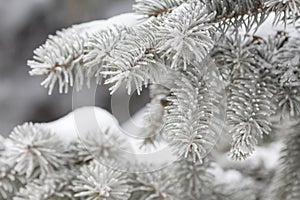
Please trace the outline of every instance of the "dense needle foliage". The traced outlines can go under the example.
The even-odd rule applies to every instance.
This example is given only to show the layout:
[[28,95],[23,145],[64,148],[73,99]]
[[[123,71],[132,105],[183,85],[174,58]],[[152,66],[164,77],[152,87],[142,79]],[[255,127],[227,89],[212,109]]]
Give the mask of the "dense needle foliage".
[[[116,166],[126,147],[125,142],[118,137],[118,133],[108,130],[104,133],[93,131],[80,140],[73,141],[67,145],[50,130],[39,124],[27,123],[16,127],[7,139],[1,138],[0,155],[0,199],[29,200],[59,199],[63,200],[76,199],[101,200],[163,200],[167,199],[228,200],[254,199],[291,200],[299,200],[300,196],[300,124],[300,36],[298,23],[300,16],[300,0],[137,0],[133,7],[140,19],[131,26],[113,24],[103,28],[101,23],[70,27],[50,36],[44,44],[35,50],[33,60],[27,61],[31,69],[30,75],[43,75],[47,78],[41,83],[51,94],[57,86],[60,93],[68,91],[73,85],[79,91],[86,82],[88,86],[91,81],[110,85],[110,94],[114,93],[124,84],[129,95],[134,91],[140,94],[143,88],[149,86],[151,101],[147,106],[145,125],[141,134],[145,138],[142,147],[157,147],[162,142],[167,143],[178,160],[166,168],[153,172],[132,174],[99,163],[103,160]],[[282,158],[278,167],[268,171],[268,178],[257,169],[255,173],[256,180],[251,179],[250,184],[223,184],[215,171],[222,167],[226,170],[227,165],[218,161],[218,156],[222,150],[214,148],[220,138],[220,142],[225,142],[228,134],[231,138],[230,147],[225,149],[233,160],[245,160],[255,152],[257,146],[283,140]],[[293,28],[293,35],[283,29],[272,34],[256,35],[262,25],[271,19],[274,26],[279,24]],[[278,131],[274,127],[289,121],[295,122],[284,130]],[[151,170],[151,165],[128,166],[137,169],[142,168]],[[248,169],[236,169],[246,176],[251,172],[250,165]]]

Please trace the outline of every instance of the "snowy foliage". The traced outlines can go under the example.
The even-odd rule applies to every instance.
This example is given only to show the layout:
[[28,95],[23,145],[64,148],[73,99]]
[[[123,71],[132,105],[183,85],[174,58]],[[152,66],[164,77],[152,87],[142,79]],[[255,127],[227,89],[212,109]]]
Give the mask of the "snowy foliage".
[[300,13],[300,8],[299,10],[300,5],[300,1],[298,0],[269,0],[264,4],[271,10],[276,12],[277,16],[275,19],[275,22],[279,22],[281,20],[287,21],[288,20],[293,19],[294,22],[295,20],[295,19]]
[[219,94],[212,81],[215,77],[209,73],[208,69],[213,68],[212,64],[208,60],[207,63],[196,66],[188,66],[189,69],[180,75],[175,82],[175,86],[170,91],[170,96],[166,98],[170,103],[166,108],[164,132],[171,145],[177,153],[178,156],[182,156],[186,158],[191,156],[195,162],[199,159],[200,163],[210,150],[215,143],[220,130],[213,127],[214,123],[218,123],[218,120],[214,114],[214,112],[218,112]]
[[[30,199],[125,199],[135,200],[192,199],[233,200],[247,199],[299,200],[299,126],[289,126],[285,136],[285,145],[280,166],[271,184],[273,171],[268,171],[269,179],[250,180],[252,186],[246,187],[242,184],[220,184],[217,176],[213,177],[211,160],[217,159],[216,165],[220,164],[225,169],[224,161],[218,161],[218,155],[228,152],[233,160],[244,160],[254,153],[257,146],[274,142],[280,139],[274,130],[283,120],[300,122],[300,45],[299,28],[295,29],[299,21],[300,0],[137,0],[133,8],[141,19],[131,16],[135,23],[114,23],[106,24],[93,22],[64,29],[49,37],[44,44],[35,50],[33,59],[27,63],[31,68],[30,74],[47,76],[42,85],[48,88],[50,95],[57,84],[60,92],[68,92],[68,88],[75,86],[78,91],[86,81],[88,85],[95,79],[98,84],[109,84],[111,95],[123,85],[127,88],[128,94],[141,93],[142,89],[150,85],[150,93],[151,101],[148,105],[145,126],[142,130],[143,145],[157,147],[161,141],[171,147],[175,156],[181,159],[171,164],[169,168],[152,172],[152,166],[138,165],[128,166],[137,170],[143,168],[150,172],[132,174],[119,171],[100,164],[96,161],[106,161],[118,164],[118,159],[122,158],[124,141],[118,136],[119,132],[90,132],[67,146],[51,131],[37,124],[27,123],[14,129],[9,138],[0,147],[0,192],[1,198],[10,198],[13,193],[16,200]],[[271,21],[274,25],[283,24],[283,29],[278,30],[276,34],[268,35],[270,30],[260,30],[261,26]],[[226,133],[231,137],[231,144],[224,144],[224,149],[214,148],[220,138],[221,143],[228,140]],[[245,179],[243,183],[247,183],[249,174],[237,168],[235,172]],[[289,35],[286,28],[293,29],[294,34]],[[261,197],[262,190],[266,191],[266,197]],[[264,31],[263,35],[255,35],[259,31]],[[60,177],[64,172],[68,175]],[[259,186],[252,185],[259,182]],[[7,164],[1,161],[8,160]]]
[[191,160],[183,160],[178,163],[178,164],[175,169],[175,173],[177,174],[179,182],[180,183],[182,188],[183,198],[188,199],[202,199],[209,198],[214,188],[210,186],[212,186],[213,180],[214,178],[212,174],[207,171],[207,170],[209,163],[205,162],[203,164],[198,162],[196,163]]
[[[199,3],[195,3],[191,4],[185,4],[177,10],[172,12],[169,17],[164,20],[162,27],[158,30],[157,36],[159,41],[158,46],[158,52],[162,53],[162,55],[166,57],[170,60],[172,60],[171,68],[182,68],[186,70],[188,64],[195,60],[200,62],[206,57],[213,46],[214,42],[210,36],[210,32],[213,28],[207,23],[211,20],[213,16],[212,14],[208,14],[203,5]],[[187,15],[183,13],[191,13]]]
[[102,73],[104,76],[108,76],[104,84],[114,84],[110,87],[111,93],[114,93],[120,86],[123,82],[125,84],[129,95],[132,91],[132,85],[135,85],[134,91],[135,89],[139,95],[142,90],[144,84],[146,86],[150,83],[155,83],[158,75],[164,72],[164,66],[159,64],[159,59],[154,60],[156,56],[154,51],[153,51],[155,43],[155,35],[148,31],[148,25],[144,25],[146,26],[139,27],[130,31],[130,34],[117,44],[115,49],[108,58],[106,65],[103,66],[104,69]]
[[[159,170],[159,171],[143,173],[139,174],[140,173],[134,174],[133,173],[132,183],[133,187],[132,192],[133,190],[132,196],[130,200],[140,199],[141,200],[153,200],[168,199],[172,200],[177,199],[178,195],[178,192],[175,178],[171,176],[171,174],[166,170]],[[144,166],[138,166],[141,167],[146,167]]]
[[126,151],[126,146],[125,141],[120,138],[116,135],[120,133],[113,133],[109,130],[108,130],[104,133],[99,130],[98,131],[94,131],[87,133],[82,137],[78,138],[78,141],[74,142],[74,153],[76,154],[76,158],[77,162],[86,162],[90,161],[94,159],[109,159],[117,160],[122,158],[122,155],[123,151]]
[[21,183],[18,176],[16,176],[16,172],[14,171],[13,167],[9,166],[5,161],[6,158],[3,158],[1,155],[0,162],[0,199],[11,199],[11,198],[18,190],[19,186]]
[[75,199],[71,185],[71,181],[73,180],[75,175],[75,171],[66,170],[62,170],[54,173],[49,173],[46,177],[35,179],[33,180],[25,186],[20,189],[13,199],[14,200],[35,200],[39,199],[56,200]]
[[281,163],[276,173],[275,177],[273,181],[273,186],[270,193],[271,194],[269,199],[276,200],[288,199],[289,200],[295,200],[300,198],[300,184],[299,180],[300,176],[300,162],[299,164],[300,148],[299,144],[300,138],[300,133],[299,124],[293,127],[288,131],[282,134],[290,134],[285,140],[285,145],[282,151],[281,159]]
[[110,56],[112,51],[116,46],[120,40],[124,39],[124,36],[126,32],[125,27],[114,26],[114,27],[107,29],[109,30],[104,30],[98,33],[96,33],[89,37],[88,41],[86,45],[86,53],[83,58],[84,64],[87,69],[87,77],[93,77],[93,76],[97,77],[98,81],[100,81],[102,77],[101,72],[103,70],[102,66],[105,65],[106,59]]
[[65,164],[67,158],[64,155],[65,148],[63,143],[56,136],[52,131],[44,128],[37,124],[29,123],[24,124],[16,127],[13,131],[10,136],[11,144],[7,149],[8,161],[14,166],[14,170],[18,172],[20,175],[24,175],[28,178],[35,177],[44,176]]
[[73,183],[74,185],[75,197],[85,197],[85,199],[90,200],[96,199],[103,200],[125,200],[129,199],[130,193],[131,188],[128,183],[128,179],[127,175],[122,172],[117,171],[110,168],[102,165],[96,161],[92,161],[89,165],[84,165],[81,169],[81,174],[75,179]]
[[133,8],[136,12],[137,13],[145,16],[146,17],[157,17],[170,12],[175,8],[182,4],[186,0],[168,0],[164,1],[156,0],[136,0],[136,4],[133,7]]
[[251,39],[239,36],[238,37],[230,36],[221,40],[216,46],[212,54],[213,58],[215,58],[215,61],[219,69],[220,74],[225,82],[228,84],[233,80],[239,77],[244,77],[248,74],[252,74],[255,70],[255,66],[256,62],[255,57],[253,50],[256,46],[251,45]]
[[59,93],[65,92],[67,94],[69,86],[73,86],[76,84],[78,90],[83,86],[83,80],[84,76],[82,66],[83,61],[82,60],[84,48],[84,41],[82,37],[76,32],[72,29],[66,29],[58,32],[53,36],[49,36],[49,38],[44,45],[41,46],[34,51],[34,60],[28,61],[28,65],[32,68],[30,75],[47,75],[47,78],[40,84],[49,89],[49,93],[50,95],[57,81],[59,85]]

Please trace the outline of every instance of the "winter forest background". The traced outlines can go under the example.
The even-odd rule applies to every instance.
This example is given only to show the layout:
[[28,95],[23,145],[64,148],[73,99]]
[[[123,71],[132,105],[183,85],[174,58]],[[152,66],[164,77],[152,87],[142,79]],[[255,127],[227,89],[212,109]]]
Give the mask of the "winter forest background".
[[[32,51],[44,42],[49,34],[54,34],[56,30],[78,23],[99,19],[103,19],[111,17],[118,14],[132,11],[133,0],[32,0],[0,0],[0,134],[4,135],[8,135],[13,127],[26,121],[45,122],[57,119],[72,111],[72,94],[59,94],[56,90],[49,99],[46,90],[38,84],[42,79],[42,77],[29,77],[28,73],[29,69],[25,62],[32,57]],[[97,90],[95,102],[97,106],[103,107],[110,111],[110,98],[107,86],[99,86]],[[142,106],[143,102],[147,101],[147,94],[145,91],[138,101],[130,104],[135,105],[135,108],[129,108],[135,111]],[[127,119],[119,119],[121,122]],[[140,101],[144,97],[145,101]]]

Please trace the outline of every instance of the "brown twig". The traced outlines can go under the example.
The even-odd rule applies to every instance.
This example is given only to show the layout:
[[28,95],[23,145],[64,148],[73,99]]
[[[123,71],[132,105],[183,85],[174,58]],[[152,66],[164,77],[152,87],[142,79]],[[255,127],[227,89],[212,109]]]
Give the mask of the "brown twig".
[[224,16],[217,17],[210,22],[213,23],[217,23],[228,19],[237,18],[241,16],[243,16],[249,14],[257,14],[262,13],[268,11],[269,8],[267,7],[261,6],[257,8],[251,10],[243,11],[237,13],[224,15]]
[[149,14],[148,16],[151,17],[156,17],[162,14],[171,12],[173,10],[170,8],[164,8],[166,9],[162,9],[155,11],[154,12]]

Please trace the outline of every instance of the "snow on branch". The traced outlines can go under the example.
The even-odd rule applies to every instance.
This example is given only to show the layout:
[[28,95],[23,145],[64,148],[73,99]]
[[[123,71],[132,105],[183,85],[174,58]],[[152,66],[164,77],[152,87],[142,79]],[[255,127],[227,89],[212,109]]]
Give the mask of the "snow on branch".
[[105,166],[96,161],[92,161],[90,164],[82,166],[80,170],[81,172],[73,182],[74,187],[72,188],[75,192],[75,197],[81,197],[89,199],[114,199],[125,200],[129,199],[130,195],[131,187],[128,183],[129,182],[129,178],[127,174],[123,172],[118,171]]
[[164,1],[158,0],[136,0],[136,4],[134,4],[133,9],[134,9],[136,13],[143,15],[146,17],[157,17],[170,12],[175,8],[179,6],[184,2],[187,0],[162,0]]
[[131,94],[132,88],[132,84],[139,95],[142,90],[143,86],[146,86],[150,83],[155,83],[158,79],[161,74],[165,71],[165,67],[157,56],[154,50],[155,42],[155,35],[151,31],[147,30],[152,28],[147,24],[137,27],[133,28],[129,30],[129,34],[125,36],[125,38],[118,43],[115,48],[107,58],[106,62],[101,73],[105,78],[106,76],[105,84],[114,84],[110,89],[112,94],[119,88],[121,84],[125,84],[129,94]]
[[[77,91],[81,89],[85,80],[84,57],[86,44],[90,36],[106,28],[115,24],[117,26],[125,25],[132,26],[135,24],[137,17],[133,14],[124,14],[105,21],[103,20],[85,23],[85,24],[74,25],[74,26],[57,32],[56,35],[50,35],[46,42],[34,51],[34,55],[33,60],[28,61],[28,64],[31,68],[30,75],[42,75],[47,77],[41,84],[43,86],[49,89],[49,94],[51,94],[56,84],[58,84],[60,93],[64,92],[67,93],[70,87],[76,86]],[[93,76],[88,73],[89,77]]]
[[171,68],[175,69],[182,68],[186,70],[188,65],[194,60],[201,62],[208,54],[212,48],[214,44],[214,42],[210,35],[210,31],[213,31],[213,28],[207,23],[213,18],[214,14],[208,14],[203,4],[197,3],[192,4],[185,4],[180,7],[173,12],[162,22],[164,24],[158,29],[157,36],[159,41],[158,45],[158,52],[162,54],[162,56],[167,58],[172,61]]
[[59,93],[65,92],[67,94],[69,86],[74,86],[75,83],[78,90],[83,86],[84,75],[82,67],[83,61],[84,40],[77,32],[70,28],[58,32],[54,35],[49,36],[49,37],[45,44],[41,46],[34,51],[34,60],[28,61],[28,65],[33,69],[30,71],[30,75],[45,75],[48,77],[40,84],[49,89],[49,94],[51,94],[57,81],[59,85]]
[[216,128],[215,123],[219,123],[222,119],[218,119],[214,112],[217,112],[220,95],[218,90],[212,82],[213,79],[207,71],[211,66],[208,60],[206,64],[190,66],[186,72],[179,75],[175,81],[175,86],[171,90],[171,95],[167,99],[169,102],[165,109],[166,111],[164,118],[165,126],[163,131],[174,150],[178,156],[187,158],[188,157],[192,157],[194,161],[198,160],[201,162],[216,142],[220,130]]
[[21,126],[17,126],[13,131],[9,138],[11,140],[11,144],[7,149],[8,161],[14,169],[18,174],[27,176],[25,178],[33,178],[45,176],[46,174],[50,173],[67,163],[67,158],[65,154],[66,147],[63,142],[61,142],[51,130],[43,127],[41,125],[30,123],[26,123]]

